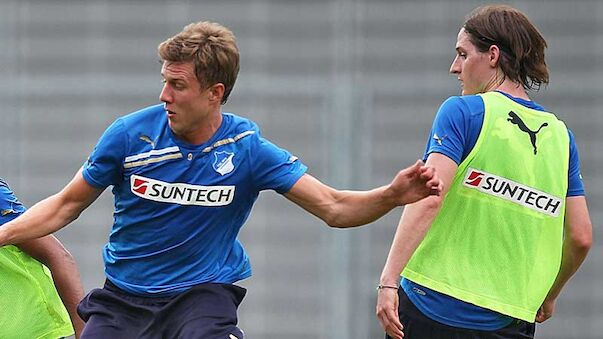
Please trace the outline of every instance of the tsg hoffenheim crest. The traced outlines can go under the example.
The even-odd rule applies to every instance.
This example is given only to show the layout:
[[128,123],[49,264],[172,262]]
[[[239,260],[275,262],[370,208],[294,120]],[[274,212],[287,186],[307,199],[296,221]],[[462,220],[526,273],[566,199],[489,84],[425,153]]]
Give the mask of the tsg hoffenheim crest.
[[212,166],[215,171],[222,175],[225,175],[233,171],[234,169],[233,161],[234,153],[222,151],[218,152],[214,152],[215,160]]

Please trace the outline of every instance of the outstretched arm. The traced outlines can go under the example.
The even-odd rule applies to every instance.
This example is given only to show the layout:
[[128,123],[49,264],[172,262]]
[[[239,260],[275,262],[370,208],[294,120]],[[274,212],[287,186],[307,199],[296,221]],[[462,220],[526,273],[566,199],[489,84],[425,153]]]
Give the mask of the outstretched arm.
[[584,196],[577,196],[566,198],[566,209],[564,235],[563,251],[561,265],[560,269],[555,281],[543,303],[537,313],[536,321],[540,323],[550,318],[554,314],[556,300],[564,286],[578,269],[584,260],[592,244],[592,226],[585,198]]
[[395,207],[417,201],[431,195],[439,195],[441,190],[441,183],[434,169],[424,165],[420,160],[413,165],[400,171],[389,185],[384,186],[368,191],[342,191],[331,188],[310,175],[306,174],[301,177],[285,195],[289,199],[327,223],[331,227],[345,228],[359,226],[372,222],[385,214]]
[[17,244],[18,247],[31,256],[42,263],[50,269],[55,286],[59,295],[69,314],[72,323],[75,330],[76,337],[78,339],[84,327],[84,323],[77,313],[76,310],[78,304],[83,297],[84,293],[79,274],[75,261],[71,255],[54,236],[50,235],[40,238],[30,240]]
[[76,219],[83,210],[96,200],[103,190],[94,187],[87,183],[83,177],[80,170],[68,185],[63,188],[60,192],[43,200],[36,204],[19,217],[5,224],[0,229],[0,246],[19,243],[29,239],[32,239],[47,235],[60,229]]
[[[428,156],[427,165],[435,168],[443,183],[442,194],[438,196],[429,197],[405,207],[380,279],[380,285],[394,287],[398,287],[400,275],[410,258],[425,236],[437,214],[456,172],[457,166],[453,160],[439,153],[433,153]],[[403,338],[403,327],[399,319],[398,310],[398,299],[397,290],[393,288],[384,288],[378,290],[376,313],[379,322],[388,335],[395,339]]]

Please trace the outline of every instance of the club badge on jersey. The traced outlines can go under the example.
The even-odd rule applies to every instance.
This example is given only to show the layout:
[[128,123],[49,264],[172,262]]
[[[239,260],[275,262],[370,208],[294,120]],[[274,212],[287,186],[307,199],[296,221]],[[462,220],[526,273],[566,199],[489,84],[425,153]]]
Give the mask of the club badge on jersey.
[[233,163],[234,153],[223,151],[214,152],[215,159],[212,165],[213,169],[221,175],[223,176],[227,174],[232,172],[235,168]]

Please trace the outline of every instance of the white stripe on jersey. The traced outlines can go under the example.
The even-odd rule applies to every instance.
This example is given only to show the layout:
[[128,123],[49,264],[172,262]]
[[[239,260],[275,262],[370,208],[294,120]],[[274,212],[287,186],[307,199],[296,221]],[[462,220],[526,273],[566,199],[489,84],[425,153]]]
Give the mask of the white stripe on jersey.
[[166,160],[182,158],[182,154],[180,153],[171,153],[173,154],[169,154],[159,157],[149,158],[145,160],[130,162],[124,164],[124,168],[129,168],[141,166],[153,163],[164,161]]
[[239,134],[232,138],[227,138],[217,141],[212,145],[205,148],[201,151],[204,153],[210,152],[211,150],[215,148],[226,144],[233,143],[241,139],[242,138],[255,133],[255,131],[249,130]]
[[169,147],[162,149],[156,150],[152,150],[148,152],[138,154],[126,157],[125,160],[126,163],[149,157],[155,155],[160,155],[168,153],[177,152],[179,152],[179,147],[177,146],[171,146],[173,147]]

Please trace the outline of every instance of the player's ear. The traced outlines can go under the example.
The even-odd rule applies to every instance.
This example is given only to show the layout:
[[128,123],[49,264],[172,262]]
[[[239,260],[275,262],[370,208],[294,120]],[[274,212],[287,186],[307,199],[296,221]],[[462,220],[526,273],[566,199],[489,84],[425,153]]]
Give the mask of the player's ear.
[[489,63],[491,67],[497,67],[498,65],[499,60],[500,56],[500,50],[497,45],[491,45],[488,51]]
[[221,103],[224,94],[225,88],[223,84],[221,83],[216,83],[209,88],[208,92],[208,96],[209,100],[213,102],[216,101],[219,103]]

